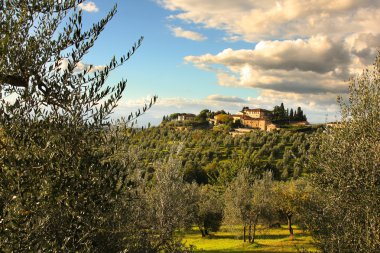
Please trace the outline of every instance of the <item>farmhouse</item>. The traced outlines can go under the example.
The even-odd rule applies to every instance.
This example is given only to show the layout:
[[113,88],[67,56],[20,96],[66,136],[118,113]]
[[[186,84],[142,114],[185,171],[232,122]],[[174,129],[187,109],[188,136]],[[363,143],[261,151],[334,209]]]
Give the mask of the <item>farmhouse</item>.
[[272,117],[272,113],[271,111],[259,108],[255,109],[251,109],[247,107],[244,107],[242,111],[234,115],[232,115],[233,121],[235,122],[239,120],[242,125],[246,127],[263,130],[264,131],[272,131],[278,128],[276,125],[272,123],[271,119]]
[[242,111],[243,115],[245,115],[255,119],[271,118],[272,116],[272,112],[268,110],[262,109],[261,108],[251,109],[247,107],[244,107]]
[[230,119],[234,123],[240,122],[241,125],[247,128],[255,129],[259,129],[265,131],[272,131],[278,128],[276,125],[272,123],[272,113],[271,111],[259,108],[255,109],[251,109],[247,107],[244,107],[243,110],[233,115],[221,114],[215,115],[213,119],[209,119],[209,122],[214,125],[220,124],[224,124]]

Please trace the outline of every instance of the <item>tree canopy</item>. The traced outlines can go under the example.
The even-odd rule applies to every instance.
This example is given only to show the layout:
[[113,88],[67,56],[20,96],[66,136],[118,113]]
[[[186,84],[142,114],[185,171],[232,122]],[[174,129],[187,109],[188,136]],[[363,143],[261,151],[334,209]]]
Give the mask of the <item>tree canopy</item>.
[[[126,84],[125,79],[111,87],[105,84],[110,72],[128,60],[140,45],[141,39],[123,56],[118,61],[114,57],[103,69],[95,69],[90,65],[80,69],[84,55],[88,53],[103,30],[116,13],[116,6],[101,20],[85,32],[82,28],[82,11],[77,7],[83,0],[56,1],[52,0],[34,1],[15,1],[1,1],[0,64],[0,86],[5,96],[0,101],[0,246],[1,252],[119,252],[127,248],[132,244],[141,245],[141,238],[134,234],[136,227],[132,221],[135,215],[132,203],[127,200],[134,196],[130,190],[132,170],[131,157],[124,153],[127,135],[123,135],[119,128],[125,128],[125,122],[119,122],[118,127],[111,126],[109,116],[121,98]],[[129,120],[140,115],[136,112]],[[150,106],[146,105],[143,111]]]
[[309,220],[308,224],[320,247],[325,252],[380,252],[379,214],[380,200],[380,159],[379,155],[380,145],[379,129],[380,125],[380,60],[379,55],[373,67],[366,70],[361,74],[351,79],[349,89],[349,97],[348,101],[340,99],[342,118],[340,123],[336,127],[330,128],[314,142],[319,146],[310,156],[310,166],[317,172],[313,179],[315,190],[321,197],[308,208]]

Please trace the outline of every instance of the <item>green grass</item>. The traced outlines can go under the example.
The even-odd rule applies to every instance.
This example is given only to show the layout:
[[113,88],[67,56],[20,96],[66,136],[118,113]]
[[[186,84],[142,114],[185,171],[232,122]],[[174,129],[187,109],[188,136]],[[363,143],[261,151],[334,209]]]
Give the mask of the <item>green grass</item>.
[[317,252],[315,248],[312,244],[312,237],[295,226],[294,232],[295,236],[294,240],[290,240],[288,229],[284,226],[280,228],[269,229],[259,228],[256,237],[254,244],[244,243],[242,239],[242,230],[222,228],[220,232],[214,233],[210,237],[202,238],[198,230],[194,229],[186,234],[184,238],[186,245],[191,245],[195,246],[195,252],[215,253],[230,252],[254,252],[271,253],[280,252],[285,253],[302,252],[303,249],[313,252]]

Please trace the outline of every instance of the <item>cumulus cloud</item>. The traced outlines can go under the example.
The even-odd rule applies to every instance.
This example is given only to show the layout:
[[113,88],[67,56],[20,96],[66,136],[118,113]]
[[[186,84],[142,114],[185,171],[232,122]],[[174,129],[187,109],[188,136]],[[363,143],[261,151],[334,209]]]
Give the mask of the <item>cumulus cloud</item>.
[[201,64],[223,64],[231,67],[245,65],[254,65],[260,68],[267,69],[297,70],[306,71],[310,71],[320,73],[325,73],[333,71],[337,68],[343,67],[350,63],[350,51],[340,42],[335,42],[324,36],[316,36],[306,40],[299,39],[295,40],[275,41],[262,41],[257,44],[254,49],[244,50],[238,50],[226,49],[216,55],[207,54],[202,56],[189,56],[185,58],[185,61],[194,63],[199,66],[204,66]]
[[346,38],[346,42],[350,50],[355,57],[357,57],[356,60],[358,64],[367,65],[371,64],[375,58],[379,49],[380,45],[380,34],[366,33],[357,33],[359,34],[354,34]]
[[99,10],[99,9],[94,2],[90,1],[89,2],[85,2],[78,5],[81,9],[87,12],[98,12]]
[[206,28],[211,28],[223,30],[230,35],[238,35],[243,37],[247,41],[255,41],[264,39],[281,38],[292,38],[302,36],[311,36],[317,34],[326,34],[332,36],[342,36],[349,30],[353,33],[361,32],[366,33],[371,32],[378,29],[380,4],[378,0],[337,0],[333,1],[329,0],[282,0],[278,1],[258,0],[221,0],[217,1],[191,0],[156,0],[160,5],[169,10],[176,12],[171,17],[191,23],[198,24]]
[[171,27],[171,31],[172,31],[175,37],[185,38],[191,40],[198,41],[202,41],[207,39],[208,38],[199,33],[193,31],[185,30],[180,27]]
[[349,66],[351,65],[352,55],[349,46],[340,40],[336,41],[329,39],[325,36],[317,36],[307,39],[288,40],[282,41],[262,41],[257,44],[254,49],[246,50],[240,50],[226,49],[216,55],[208,54],[197,56],[189,56],[185,57],[185,62],[193,64],[199,68],[214,71],[217,76],[219,84],[225,86],[247,87],[299,93],[325,93],[327,92],[338,93],[346,92],[344,80],[348,79],[350,72]]
[[250,88],[258,88],[261,93],[255,101],[269,105],[276,101],[286,100],[288,104],[302,102],[304,106],[320,116],[327,111],[331,114],[338,111],[335,101],[336,95],[347,93],[347,81],[349,77],[360,72],[373,62],[380,46],[380,0],[279,0],[275,1],[261,0],[221,0],[215,1],[193,0],[156,0],[163,8],[172,11],[171,20],[178,20],[207,29],[215,29],[224,31],[222,39],[231,43],[241,40],[252,43],[252,48],[239,50],[228,48],[216,54],[190,55],[183,60],[203,70],[214,72],[219,84],[223,86]]

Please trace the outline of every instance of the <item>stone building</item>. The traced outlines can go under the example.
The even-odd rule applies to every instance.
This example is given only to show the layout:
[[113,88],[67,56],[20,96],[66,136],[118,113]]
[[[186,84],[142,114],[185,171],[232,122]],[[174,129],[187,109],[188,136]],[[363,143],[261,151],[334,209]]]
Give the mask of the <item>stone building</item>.
[[252,118],[257,119],[261,119],[266,118],[268,119],[272,117],[272,112],[268,110],[262,109],[261,108],[251,109],[247,107],[244,107],[242,111],[243,114]]
[[271,111],[259,108],[255,109],[251,109],[247,107],[244,107],[242,111],[234,115],[231,115],[235,123],[238,119],[243,126],[251,128],[258,129],[265,131],[272,131],[278,128],[277,127],[276,125],[272,123],[271,119],[272,117],[272,113]]

